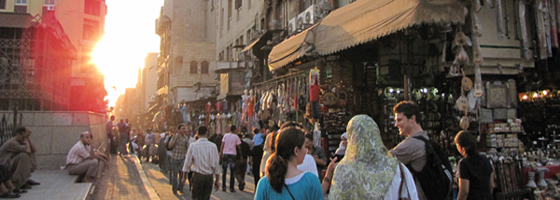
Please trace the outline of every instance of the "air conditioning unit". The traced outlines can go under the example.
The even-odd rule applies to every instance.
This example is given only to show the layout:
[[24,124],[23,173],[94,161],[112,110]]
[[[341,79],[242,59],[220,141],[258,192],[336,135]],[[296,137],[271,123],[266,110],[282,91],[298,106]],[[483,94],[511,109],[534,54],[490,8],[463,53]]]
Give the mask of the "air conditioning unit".
[[300,13],[297,17],[297,20],[296,24],[297,30],[299,30],[300,31],[305,29],[304,24],[304,17],[303,13],[305,12]]
[[290,20],[289,19],[287,30],[288,28],[288,34],[292,34],[297,31],[298,27],[297,29],[297,17],[295,17]]
[[54,7],[55,9],[54,5],[48,5],[46,6],[47,10],[52,11],[54,11]]
[[312,5],[308,7],[305,11],[300,14],[299,16],[303,17],[303,24],[306,25],[306,28],[312,25],[318,21],[318,18],[320,14],[320,10],[318,5],[312,4]]

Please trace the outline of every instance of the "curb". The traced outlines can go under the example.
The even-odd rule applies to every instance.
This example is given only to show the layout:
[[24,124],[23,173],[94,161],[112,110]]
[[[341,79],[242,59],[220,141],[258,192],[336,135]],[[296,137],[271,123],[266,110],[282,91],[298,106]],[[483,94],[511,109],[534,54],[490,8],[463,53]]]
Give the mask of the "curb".
[[160,200],[160,198],[158,194],[149,180],[146,175],[143,169],[137,156],[129,156],[131,155],[127,156],[132,159],[134,162],[137,170],[142,180],[144,187],[146,190],[151,200]]

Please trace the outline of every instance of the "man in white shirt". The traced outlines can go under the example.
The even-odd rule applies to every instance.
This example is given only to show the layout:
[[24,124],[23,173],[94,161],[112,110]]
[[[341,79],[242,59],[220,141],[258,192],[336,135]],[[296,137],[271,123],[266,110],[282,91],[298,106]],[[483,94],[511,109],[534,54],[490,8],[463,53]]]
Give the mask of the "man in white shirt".
[[213,143],[208,141],[207,128],[201,125],[198,129],[198,140],[190,145],[187,151],[185,162],[182,170],[184,174],[182,182],[186,182],[186,174],[192,171],[193,175],[190,182],[190,188],[193,200],[203,199],[207,200],[210,199],[212,188],[212,175],[215,175],[215,179],[214,186],[216,191],[219,187],[219,176],[220,172],[219,161],[219,157],[216,145]]
[[306,154],[302,164],[298,165],[297,168],[302,171],[310,172],[314,174],[319,178],[318,173],[315,160],[314,157],[309,154]]
[[226,191],[226,181],[227,177],[226,177],[228,165],[230,169],[230,183],[229,192],[235,192],[234,188],[235,180],[235,172],[236,164],[237,152],[241,152],[241,146],[240,148],[241,141],[237,135],[236,136],[237,129],[235,125],[232,125],[230,129],[232,132],[227,133],[223,136],[221,149],[220,153],[222,161],[222,191]]
[[85,175],[82,182],[95,182],[97,174],[98,166],[98,162],[101,161],[108,167],[108,157],[102,153],[97,151],[90,146],[91,141],[93,137],[87,130],[80,135],[80,140],[72,147],[67,156],[66,168],[70,175]]

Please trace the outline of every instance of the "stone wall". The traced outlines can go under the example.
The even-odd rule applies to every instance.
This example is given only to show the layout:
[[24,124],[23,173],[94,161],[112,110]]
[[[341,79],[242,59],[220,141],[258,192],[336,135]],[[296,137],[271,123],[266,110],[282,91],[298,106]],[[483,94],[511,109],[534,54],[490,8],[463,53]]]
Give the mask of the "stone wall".
[[[31,142],[35,144],[37,151],[36,155],[39,169],[59,169],[60,166],[64,166],[66,162],[66,155],[73,146],[79,139],[81,132],[88,131],[93,134],[92,147],[106,151],[108,148],[108,143],[107,136],[105,132],[105,126],[108,119],[106,115],[88,112],[56,112],[34,111],[19,111],[23,114],[22,125],[28,128],[32,131],[30,138]],[[12,122],[12,112],[0,111],[0,115],[5,113],[11,117],[7,119]]]

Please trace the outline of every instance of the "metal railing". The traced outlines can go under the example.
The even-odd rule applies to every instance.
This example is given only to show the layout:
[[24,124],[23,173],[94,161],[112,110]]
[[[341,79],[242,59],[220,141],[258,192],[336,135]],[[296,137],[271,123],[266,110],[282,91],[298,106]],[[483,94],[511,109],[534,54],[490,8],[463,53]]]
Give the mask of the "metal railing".
[[[4,144],[7,140],[11,139],[16,128],[22,125],[23,113],[18,113],[17,104],[14,108],[13,113],[3,113],[0,122],[0,146]],[[11,114],[13,119],[12,123],[10,123],[8,119]]]

